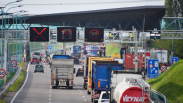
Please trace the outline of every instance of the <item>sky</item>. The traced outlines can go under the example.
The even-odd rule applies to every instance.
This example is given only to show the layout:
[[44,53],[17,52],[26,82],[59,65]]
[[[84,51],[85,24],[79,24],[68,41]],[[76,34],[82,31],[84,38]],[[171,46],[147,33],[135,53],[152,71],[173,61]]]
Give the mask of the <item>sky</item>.
[[[37,15],[48,14],[60,13],[77,12],[83,11],[100,10],[105,9],[124,8],[130,7],[145,6],[162,6],[165,4],[165,0],[23,0],[23,1],[10,4],[4,8],[4,11],[9,13],[13,13],[22,10],[28,11],[24,14],[33,14]],[[16,1],[17,0],[0,0],[0,7],[3,7],[8,3]],[[25,5],[22,7],[16,7],[17,5]],[[17,8],[12,8],[11,7],[15,7]]]

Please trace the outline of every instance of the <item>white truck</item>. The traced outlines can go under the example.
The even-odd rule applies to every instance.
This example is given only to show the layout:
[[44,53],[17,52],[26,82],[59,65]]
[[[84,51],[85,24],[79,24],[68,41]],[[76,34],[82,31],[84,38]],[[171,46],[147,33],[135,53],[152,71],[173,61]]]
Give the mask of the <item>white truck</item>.
[[59,87],[65,87],[69,89],[73,89],[74,71],[75,73],[74,64],[74,60],[72,59],[53,59],[52,62],[51,68],[52,70],[51,77],[52,75],[51,79],[52,77],[51,81],[52,89],[57,89]]

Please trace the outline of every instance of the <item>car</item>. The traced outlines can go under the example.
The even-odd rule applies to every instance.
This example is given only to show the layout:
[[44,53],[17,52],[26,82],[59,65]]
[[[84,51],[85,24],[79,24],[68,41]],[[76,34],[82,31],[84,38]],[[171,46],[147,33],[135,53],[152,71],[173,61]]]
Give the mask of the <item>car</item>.
[[44,73],[44,66],[42,65],[36,65],[35,67],[34,74],[36,72],[40,72]]
[[39,59],[34,57],[31,59],[31,64],[35,62],[38,64],[39,64]]
[[84,72],[84,68],[83,67],[79,67],[77,70],[76,77],[80,75],[81,76],[83,76]]
[[39,52],[35,52],[31,55],[33,55],[33,57],[38,58],[41,62],[41,54]]
[[102,91],[100,94],[98,101],[98,103],[109,103],[109,95],[110,94],[109,90],[107,94],[106,91]]

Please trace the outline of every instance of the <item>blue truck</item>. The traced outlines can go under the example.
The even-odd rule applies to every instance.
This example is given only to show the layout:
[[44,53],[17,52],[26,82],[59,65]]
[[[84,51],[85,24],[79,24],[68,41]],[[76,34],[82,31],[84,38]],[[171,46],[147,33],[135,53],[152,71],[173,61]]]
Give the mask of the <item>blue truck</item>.
[[53,55],[51,59],[50,60],[49,65],[50,63],[50,67],[51,69],[52,60],[55,59],[71,59],[71,56],[67,55]]
[[81,46],[79,45],[73,45],[73,46],[72,50],[73,48],[72,53],[81,53]]
[[98,101],[99,97],[99,96],[102,90],[103,91],[110,90],[111,76],[112,69],[113,70],[124,70],[123,66],[116,61],[93,61],[92,66],[93,64],[92,69],[92,84],[91,97],[91,101],[94,102]]
[[79,64],[80,63],[81,53],[81,49],[82,49],[80,45],[73,45],[73,47],[71,49],[71,58],[74,59],[74,64]]

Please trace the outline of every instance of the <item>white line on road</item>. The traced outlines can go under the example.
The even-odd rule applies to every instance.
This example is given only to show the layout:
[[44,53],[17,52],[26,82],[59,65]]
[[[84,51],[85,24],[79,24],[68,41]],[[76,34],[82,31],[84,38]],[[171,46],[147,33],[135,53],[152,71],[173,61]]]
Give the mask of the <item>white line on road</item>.
[[24,83],[20,89],[15,95],[11,101],[10,103],[14,103],[13,102],[19,93],[23,88],[25,85],[27,81],[29,72],[28,71],[29,71],[30,61],[28,65],[27,72],[26,78],[24,82]]
[[85,98],[85,96],[82,97]]
[[48,96],[51,97],[51,95]]
[[49,100],[51,100],[50,98]]
[[85,99],[84,99],[85,101],[87,100]]

